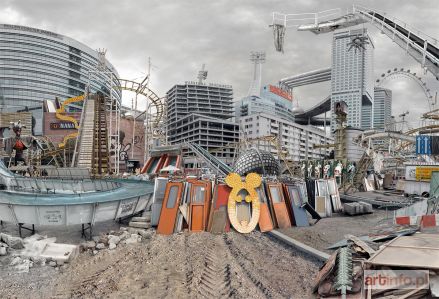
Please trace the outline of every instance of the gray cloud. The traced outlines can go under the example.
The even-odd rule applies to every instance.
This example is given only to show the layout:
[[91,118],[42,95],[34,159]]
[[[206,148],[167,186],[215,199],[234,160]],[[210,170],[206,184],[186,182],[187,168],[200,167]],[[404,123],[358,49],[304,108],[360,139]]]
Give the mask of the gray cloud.
[[[313,12],[339,7],[345,9],[350,8],[350,1],[333,1],[299,0],[291,1],[219,0],[215,1],[197,0],[174,1],[160,0],[133,1],[99,0],[80,1],[74,0],[35,0],[31,1],[5,0],[0,11],[0,15],[8,22],[43,28],[69,36],[95,48],[108,48],[107,55],[123,78],[131,79],[142,76],[146,71],[148,57],[152,57],[153,68],[152,87],[162,96],[174,84],[195,79],[201,64],[206,63],[209,72],[208,81],[234,85],[235,99],[244,96],[248,90],[253,69],[248,58],[250,51],[257,50],[267,51],[267,60],[263,68],[263,83],[276,83],[280,78],[299,73],[329,66],[331,61],[331,34],[316,36],[312,33],[298,32],[291,28],[286,33],[285,54],[275,52],[270,27],[272,11],[294,13]],[[437,1],[364,0],[362,5],[382,10],[401,19],[427,33],[434,36],[439,26]],[[375,67],[376,77],[390,68],[401,67],[422,71],[416,63],[386,37],[368,24],[375,44]],[[420,113],[425,102],[421,89],[411,83],[399,84],[392,82],[389,86],[394,90],[394,115],[408,109],[412,111],[411,117],[414,121],[416,112]],[[295,96],[304,107],[309,107],[327,95],[329,90],[328,83],[297,89]],[[428,74],[430,88],[436,90],[439,84]]]

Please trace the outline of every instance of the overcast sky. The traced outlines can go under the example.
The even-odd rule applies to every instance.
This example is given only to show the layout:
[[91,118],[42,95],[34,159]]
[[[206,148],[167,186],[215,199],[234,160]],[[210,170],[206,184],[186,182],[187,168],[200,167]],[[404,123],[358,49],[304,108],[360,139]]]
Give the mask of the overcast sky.
[[[271,22],[272,12],[295,13],[315,12],[333,8],[351,9],[352,1],[282,0],[213,0],[136,0],[90,0],[86,1],[72,0],[3,0],[0,10],[0,22],[30,26],[57,32],[82,42],[94,49],[107,48],[107,57],[119,72],[122,78],[131,79],[140,78],[146,74],[148,56],[152,59],[153,68],[151,86],[162,97],[173,84],[196,79],[197,72],[205,62],[208,73],[208,82],[234,85],[235,100],[245,96],[249,88],[253,69],[249,60],[249,51],[265,51],[267,60],[263,67],[263,84],[276,83],[280,78],[330,66],[332,34],[318,35],[307,32],[298,32],[292,28],[287,30],[284,54],[276,52],[273,45],[272,31],[268,26]],[[430,0],[395,0],[377,1],[361,1],[362,5],[384,11],[416,27],[430,35],[439,38],[439,2]],[[365,25],[370,31],[375,47],[375,77],[390,68],[398,67],[411,68],[424,76],[423,72],[415,61],[406,55],[397,45],[370,25]],[[394,80],[384,86],[394,91],[393,115],[410,109],[410,119],[414,121],[427,107],[425,96],[418,86],[409,80]],[[311,106],[329,94],[329,84],[325,83],[296,89],[294,96],[304,108]],[[428,84],[433,91],[437,91],[439,83],[428,73]]]

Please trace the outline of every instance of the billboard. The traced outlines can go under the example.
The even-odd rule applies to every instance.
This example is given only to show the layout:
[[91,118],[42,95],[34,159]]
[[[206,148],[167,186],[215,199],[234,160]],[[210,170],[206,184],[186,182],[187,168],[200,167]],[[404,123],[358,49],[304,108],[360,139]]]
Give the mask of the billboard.
[[290,101],[292,101],[293,98],[291,94],[284,90],[278,87],[273,85],[269,85],[269,91],[272,93],[282,97]]

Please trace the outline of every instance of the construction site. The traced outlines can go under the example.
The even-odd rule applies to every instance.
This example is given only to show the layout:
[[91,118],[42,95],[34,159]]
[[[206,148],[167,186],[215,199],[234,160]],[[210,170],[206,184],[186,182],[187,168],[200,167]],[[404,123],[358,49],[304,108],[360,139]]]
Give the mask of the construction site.
[[[0,75],[11,76],[3,82],[0,100],[0,298],[389,298],[439,298],[439,110],[436,106],[439,71],[439,44],[436,39],[381,11],[356,5],[350,8],[303,14],[272,13],[272,23],[266,26],[272,32],[276,51],[288,55],[285,45],[290,34],[332,35],[332,66],[290,76],[261,87],[262,65],[266,59],[265,52],[251,52],[250,59],[254,71],[248,95],[240,100],[233,98],[233,87],[227,84],[207,83],[207,69],[203,63],[196,80],[174,85],[166,94],[158,95],[151,85],[151,60],[146,75],[140,80],[122,79],[108,60],[104,49],[94,50],[74,40],[56,33],[24,26],[0,25],[0,40],[16,48],[17,58],[27,44],[45,48],[48,69],[32,71],[31,54],[27,65],[10,63]],[[399,115],[400,122],[392,115],[391,90],[385,87],[387,81],[402,79],[412,81],[425,94],[427,108],[414,126],[405,120],[409,112]],[[398,66],[374,80],[373,57],[374,46],[370,27],[392,40],[394,51],[401,51],[424,71],[423,76]],[[330,81],[330,95],[304,110],[294,97],[297,88]],[[69,59],[64,79],[51,79],[50,60],[56,60],[56,50]],[[23,67],[21,81],[15,77],[15,67]],[[32,83],[20,89],[13,80]]]

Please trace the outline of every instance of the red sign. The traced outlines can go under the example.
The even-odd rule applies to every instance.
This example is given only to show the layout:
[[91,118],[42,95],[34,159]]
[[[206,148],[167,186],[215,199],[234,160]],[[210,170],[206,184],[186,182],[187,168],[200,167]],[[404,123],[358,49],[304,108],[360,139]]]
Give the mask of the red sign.
[[269,85],[269,88],[270,92],[280,96],[290,101],[292,101],[293,96],[286,91],[281,89],[281,88],[271,85]]

